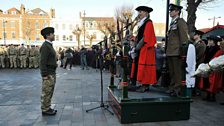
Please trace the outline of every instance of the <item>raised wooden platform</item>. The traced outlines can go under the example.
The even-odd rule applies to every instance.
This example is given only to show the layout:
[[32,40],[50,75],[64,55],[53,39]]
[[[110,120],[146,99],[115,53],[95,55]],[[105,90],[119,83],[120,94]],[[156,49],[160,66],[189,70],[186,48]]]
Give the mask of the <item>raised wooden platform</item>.
[[128,92],[129,94],[128,93],[129,98],[127,99],[122,99],[122,90],[118,90],[117,88],[108,88],[108,98],[110,102],[110,105],[115,113],[122,124],[129,123],[145,122],[164,121],[184,120],[188,120],[190,116],[190,104],[192,100],[188,98],[183,98],[171,97],[160,91],[155,88],[151,88],[149,92],[142,93],[132,92]]

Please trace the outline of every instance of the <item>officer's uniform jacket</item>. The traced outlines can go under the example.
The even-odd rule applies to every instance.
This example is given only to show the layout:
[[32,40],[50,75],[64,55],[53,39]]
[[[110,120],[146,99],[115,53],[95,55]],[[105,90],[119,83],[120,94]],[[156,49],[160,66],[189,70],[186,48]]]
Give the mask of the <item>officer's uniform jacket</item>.
[[177,17],[177,18],[172,21],[171,20],[170,27],[168,33],[168,41],[166,47],[166,55],[169,56],[180,56],[181,54],[181,50],[182,44],[186,43],[188,40],[188,30],[187,25],[183,18],[181,18]]

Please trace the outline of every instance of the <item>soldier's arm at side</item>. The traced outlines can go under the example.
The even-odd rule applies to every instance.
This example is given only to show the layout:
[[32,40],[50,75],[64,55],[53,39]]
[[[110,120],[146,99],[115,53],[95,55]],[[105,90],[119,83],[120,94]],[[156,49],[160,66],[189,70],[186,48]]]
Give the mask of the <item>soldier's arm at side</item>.
[[179,19],[178,24],[177,22],[178,28],[179,36],[181,44],[182,44],[186,43],[189,39],[188,32],[188,28],[186,23],[183,19]]
[[48,55],[48,49],[46,45],[44,46],[42,46],[40,50],[40,67],[41,75],[43,78],[44,79],[48,79],[46,78],[48,75],[47,67]]
[[204,54],[206,49],[206,45],[204,44],[203,46],[199,46],[198,51],[196,55],[197,55],[197,59],[198,59],[204,56]]

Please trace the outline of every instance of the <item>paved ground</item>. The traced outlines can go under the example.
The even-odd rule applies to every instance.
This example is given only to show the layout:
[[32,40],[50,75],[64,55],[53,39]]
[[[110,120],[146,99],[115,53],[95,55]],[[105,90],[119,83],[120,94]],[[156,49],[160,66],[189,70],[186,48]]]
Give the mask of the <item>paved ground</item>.
[[[39,70],[29,69],[24,70],[18,69],[13,70],[9,69],[0,69],[0,126],[121,126],[116,116],[111,116],[108,112],[101,109],[97,109],[88,113],[84,110],[95,107],[99,105],[100,97],[100,72],[94,69],[86,70],[81,70],[80,67],[74,67],[71,71],[59,68],[57,72],[57,80],[55,92],[53,98],[53,102],[54,106],[58,111],[57,115],[52,117],[44,117],[41,115],[40,106],[41,79],[40,77]],[[191,115],[190,120],[182,121],[156,122],[149,123],[145,123],[125,124],[131,126],[224,126],[224,107],[216,103],[207,102],[203,101],[198,98],[194,98],[194,101],[191,105]],[[103,72],[104,94],[104,99],[107,100],[107,92],[106,87],[109,83],[110,78],[110,74],[107,72]]]

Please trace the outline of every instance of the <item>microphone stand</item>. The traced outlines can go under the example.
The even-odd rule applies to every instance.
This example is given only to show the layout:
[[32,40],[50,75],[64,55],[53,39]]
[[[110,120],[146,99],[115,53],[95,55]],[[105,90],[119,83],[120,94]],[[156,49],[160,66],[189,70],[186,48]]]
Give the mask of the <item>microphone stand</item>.
[[[100,87],[101,89],[101,98],[100,105],[97,107],[96,107],[86,110],[87,113],[90,111],[100,108],[104,108],[104,110],[106,110],[112,115],[114,115],[114,113],[108,109],[109,107],[109,105],[104,104],[103,99],[103,80],[102,76],[103,62],[103,58],[101,54],[102,54],[101,52],[99,56],[100,64],[99,62],[100,67],[100,71],[101,83]],[[102,42],[100,42],[100,49],[102,53]]]

